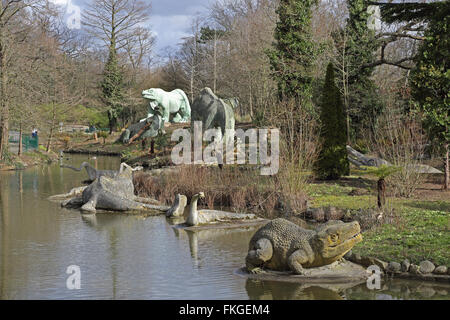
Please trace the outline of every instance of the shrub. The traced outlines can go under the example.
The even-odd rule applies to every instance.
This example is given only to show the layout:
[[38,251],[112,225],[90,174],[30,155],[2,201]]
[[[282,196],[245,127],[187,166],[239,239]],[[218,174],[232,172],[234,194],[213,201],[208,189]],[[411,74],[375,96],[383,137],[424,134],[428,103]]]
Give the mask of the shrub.
[[424,181],[424,174],[417,172],[415,168],[423,157],[426,143],[425,137],[419,121],[412,114],[404,114],[402,110],[388,101],[387,107],[383,114],[378,118],[375,130],[375,138],[374,145],[379,155],[393,165],[400,169],[389,176],[386,181],[394,196],[411,197],[415,191]]

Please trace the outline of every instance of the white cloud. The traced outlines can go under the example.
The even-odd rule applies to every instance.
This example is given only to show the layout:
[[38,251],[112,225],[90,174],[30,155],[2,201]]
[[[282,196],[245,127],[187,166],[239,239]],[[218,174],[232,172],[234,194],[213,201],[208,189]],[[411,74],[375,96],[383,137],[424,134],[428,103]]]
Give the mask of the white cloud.
[[50,0],[50,2],[54,3],[56,5],[66,5],[71,1],[69,0]]
[[157,34],[157,49],[162,49],[168,46],[172,46],[176,45],[181,42],[181,39],[189,35],[189,30],[192,16],[186,15],[177,15],[167,16],[155,15],[150,18],[150,21],[153,32]]

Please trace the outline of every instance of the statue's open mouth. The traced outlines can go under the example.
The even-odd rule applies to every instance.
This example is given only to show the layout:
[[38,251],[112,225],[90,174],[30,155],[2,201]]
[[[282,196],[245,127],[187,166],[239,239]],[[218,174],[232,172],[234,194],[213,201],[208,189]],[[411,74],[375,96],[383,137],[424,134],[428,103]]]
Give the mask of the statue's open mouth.
[[359,232],[357,233],[350,238],[344,241],[342,244],[353,243],[362,241],[362,234]]
[[330,248],[336,248],[345,245],[347,245],[360,242],[361,240],[362,242],[362,234],[359,232],[358,232],[351,237],[347,239],[341,243],[340,244],[330,245]]

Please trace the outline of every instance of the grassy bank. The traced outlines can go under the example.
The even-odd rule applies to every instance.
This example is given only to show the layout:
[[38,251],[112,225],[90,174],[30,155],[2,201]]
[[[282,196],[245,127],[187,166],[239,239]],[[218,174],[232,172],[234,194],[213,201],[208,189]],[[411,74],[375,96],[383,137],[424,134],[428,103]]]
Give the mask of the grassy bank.
[[[364,241],[356,246],[353,251],[365,256],[373,256],[386,261],[395,261],[399,262],[406,258],[415,264],[427,259],[438,265],[450,265],[450,192],[439,190],[436,184],[427,184],[418,190],[411,199],[390,197],[384,215],[384,219],[380,222],[374,223],[369,229],[364,232]],[[307,193],[314,207],[333,206],[346,210],[352,215],[357,215],[362,211],[376,208],[375,179],[362,179],[354,177],[337,182],[314,184],[309,185]],[[355,189],[355,185],[368,193],[363,195],[351,195]]]

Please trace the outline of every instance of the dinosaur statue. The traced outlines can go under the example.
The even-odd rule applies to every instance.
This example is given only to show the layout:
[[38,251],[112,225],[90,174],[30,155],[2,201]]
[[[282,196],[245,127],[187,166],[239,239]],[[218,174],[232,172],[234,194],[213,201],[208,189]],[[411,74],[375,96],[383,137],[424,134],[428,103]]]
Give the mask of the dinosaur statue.
[[162,118],[159,114],[156,114],[146,119],[143,119],[139,122],[131,125],[123,131],[119,138],[117,139],[116,143],[121,142],[119,143],[127,144],[130,140],[134,136],[149,123],[151,123],[150,128],[140,135],[138,139],[151,138],[155,137],[161,132],[159,131],[164,129],[164,124]]
[[[115,177],[101,176],[83,190],[81,196],[77,196],[61,203],[62,207],[79,208],[86,212],[95,213],[97,209],[116,211],[149,210],[157,210],[163,212],[167,211],[170,207],[157,205],[157,201],[152,199],[141,198],[134,195],[134,187],[132,179],[132,174],[135,169],[132,168],[125,163],[122,163],[119,171]],[[57,199],[61,197],[55,196],[51,198]],[[74,192],[68,193],[73,194]]]
[[166,213],[166,216],[170,218],[179,217],[183,216],[184,210],[187,204],[187,198],[185,195],[177,194],[173,205]]
[[226,141],[231,138],[230,133],[235,131],[235,119],[233,107],[238,103],[237,99],[228,99],[229,104],[216,96],[210,88],[206,87],[200,91],[199,96],[194,101],[192,105],[191,126],[193,130],[194,121],[201,121],[202,123],[203,131],[214,128],[220,128],[222,135]]
[[68,168],[79,172],[84,168],[85,168],[89,178],[86,182],[91,182],[100,177],[100,176],[104,176],[112,178],[116,177],[118,173],[118,171],[114,170],[98,170],[93,167],[88,163],[87,162],[83,162],[80,167],[81,168],[76,168],[72,166],[68,165],[59,165],[64,168]]
[[[151,88],[142,92],[142,96],[150,101],[147,118],[153,117],[157,113],[162,114],[162,122],[167,123],[170,121],[176,123],[190,122],[191,112],[190,103],[184,91],[180,89],[176,89],[170,92],[167,92],[158,88]],[[169,119],[172,114],[173,118]]]
[[304,268],[309,268],[325,266],[341,259],[354,245],[362,240],[359,223],[355,221],[354,222],[344,223],[340,221],[330,221],[318,227],[315,231],[304,229],[293,223],[282,218],[278,218],[273,220],[258,230],[250,241],[248,253],[246,259],[246,264],[247,270],[251,273],[257,273],[262,271],[261,267],[277,271],[291,271],[299,275],[304,274]]
[[253,214],[249,214],[237,213],[215,210],[197,210],[197,203],[199,198],[203,198],[205,197],[203,192],[200,192],[192,197],[191,200],[189,210],[189,214],[185,223],[189,226],[197,226],[203,224],[208,224],[217,222],[221,222],[241,220],[263,220],[258,218]]

